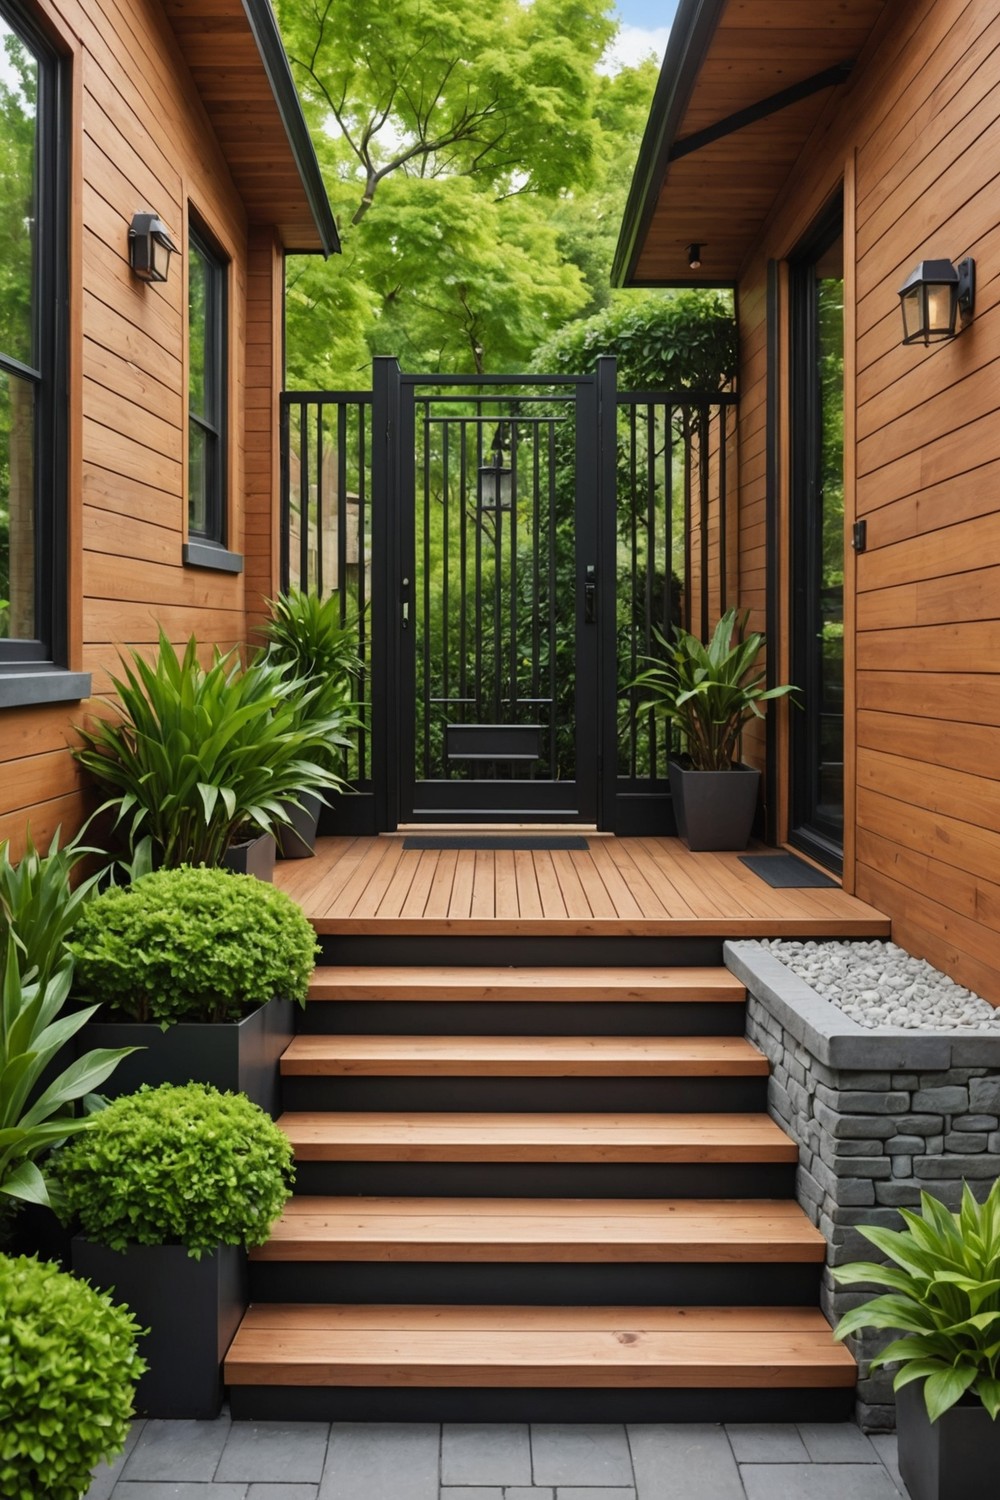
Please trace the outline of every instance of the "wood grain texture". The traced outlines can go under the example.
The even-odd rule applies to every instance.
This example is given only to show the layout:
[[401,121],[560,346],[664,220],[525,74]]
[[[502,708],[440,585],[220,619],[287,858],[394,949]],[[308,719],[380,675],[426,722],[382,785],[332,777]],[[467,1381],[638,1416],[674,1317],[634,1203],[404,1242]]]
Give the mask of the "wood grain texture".
[[281,1073],[286,1076],[514,1076],[595,1076],[767,1076],[768,1060],[743,1038],[611,1037],[316,1036],[302,1034],[292,1040],[281,1059]]

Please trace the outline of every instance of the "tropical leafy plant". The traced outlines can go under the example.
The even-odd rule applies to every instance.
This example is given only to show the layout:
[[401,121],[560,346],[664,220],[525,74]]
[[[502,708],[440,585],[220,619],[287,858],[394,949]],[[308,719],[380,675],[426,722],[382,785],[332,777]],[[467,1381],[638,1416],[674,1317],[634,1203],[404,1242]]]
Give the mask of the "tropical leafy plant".
[[134,1386],[147,1367],[135,1348],[139,1330],[131,1312],[85,1282],[33,1257],[0,1257],[0,1495],[15,1500],[77,1500],[91,1488],[91,1469],[102,1460],[110,1461],[124,1448],[133,1411]]
[[752,718],[764,718],[759,704],[798,691],[790,684],[765,689],[765,673],[758,665],[765,637],[755,631],[734,642],[745,630],[750,613],[729,609],[718,622],[708,645],[682,627],[674,626],[672,643],[657,630],[656,636],[665,653],[664,659],[647,658],[651,664],[636,677],[634,685],[650,694],[649,700],[636,707],[639,714],[650,712],[673,721],[684,739],[693,770],[731,770],[743,727]]
[[6,951],[9,936],[13,936],[21,973],[44,984],[64,959],[66,952],[65,940],[99,876],[94,875],[72,884],[71,877],[79,861],[95,851],[74,840],[59,848],[60,833],[57,829],[46,854],[39,854],[28,833],[25,853],[16,864],[11,860],[8,841],[0,842],[0,951]]
[[77,1214],[85,1236],[118,1251],[132,1244],[182,1243],[195,1260],[223,1244],[253,1246],[263,1243],[290,1193],[293,1179],[292,1150],[286,1136],[259,1107],[241,1094],[222,1093],[207,1084],[191,1083],[181,1086],[166,1084],[117,1098],[102,1111],[85,1142],[72,1142],[61,1151],[55,1165],[67,1214]]
[[254,878],[219,869],[185,867],[149,873],[128,886],[112,887],[94,897],[83,912],[70,940],[76,963],[76,992],[91,1002],[104,1003],[118,1015],[167,1025],[178,1020],[231,1021],[277,996],[304,1002],[317,951],[316,934],[298,906],[283,892]]
[[863,1261],[833,1270],[840,1284],[875,1283],[890,1290],[843,1315],[834,1333],[839,1340],[866,1326],[903,1333],[873,1358],[872,1367],[899,1363],[894,1390],[921,1379],[928,1416],[933,1422],[969,1392],[977,1396],[995,1421],[1000,1409],[1000,1181],[980,1206],[966,1182],[959,1212],[953,1212],[928,1193],[921,1193],[921,1214],[900,1210],[907,1227],[903,1232],[863,1225],[860,1232],[890,1259],[891,1266]]
[[264,658],[284,672],[289,682],[289,696],[298,702],[300,724],[309,727],[321,722],[327,725],[327,740],[315,753],[339,782],[344,757],[338,752],[352,747],[348,732],[360,723],[355,700],[361,664],[358,654],[358,621],[342,621],[339,595],[334,594],[321,598],[316,591],[292,588],[268,602],[271,617],[259,630],[265,641]]
[[125,677],[113,680],[120,702],[108,704],[114,715],[79,730],[84,746],[73,753],[81,764],[114,793],[107,804],[116,810],[116,822],[126,824],[130,847],[149,835],[155,863],[171,867],[186,864],[218,865],[238,829],[245,825],[266,833],[288,820],[286,803],[295,802],[302,786],[329,787],[339,780],[322,760],[327,737],[338,732],[340,723],[320,714],[307,724],[301,713],[301,697],[282,668],[262,658],[243,669],[237,654],[215,652],[211,667],[202,668],[193,636],[180,658],[161,630],[157,658],[149,664],[137,650],[122,659]]
[[96,1006],[61,1015],[71,987],[73,965],[68,956],[43,983],[22,978],[13,934],[8,935],[0,995],[0,1197],[51,1206],[47,1182],[38,1162],[55,1144],[93,1124],[93,1115],[74,1115],[74,1107],[87,1099],[111,1074],[119,1060],[135,1048],[96,1049],[77,1059],[45,1085],[43,1075],[60,1052],[90,1018]]

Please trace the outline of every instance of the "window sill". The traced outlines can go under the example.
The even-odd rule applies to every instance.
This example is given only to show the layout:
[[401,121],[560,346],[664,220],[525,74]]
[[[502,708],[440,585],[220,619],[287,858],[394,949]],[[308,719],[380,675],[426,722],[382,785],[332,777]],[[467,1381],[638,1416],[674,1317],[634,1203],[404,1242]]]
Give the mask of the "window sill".
[[66,702],[77,702],[91,696],[92,682],[91,674],[41,666],[19,669],[0,664],[0,708]]
[[182,548],[182,558],[185,566],[202,568],[234,574],[243,573],[243,554],[231,552],[217,544],[205,541],[193,540],[184,544]]

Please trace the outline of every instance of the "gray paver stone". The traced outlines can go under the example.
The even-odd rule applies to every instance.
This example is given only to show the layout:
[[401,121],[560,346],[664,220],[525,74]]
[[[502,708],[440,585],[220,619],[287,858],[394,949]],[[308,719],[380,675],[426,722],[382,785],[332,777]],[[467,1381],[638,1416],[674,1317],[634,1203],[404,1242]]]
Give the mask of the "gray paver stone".
[[668,1425],[629,1425],[628,1430],[638,1496],[643,1500],[744,1500],[744,1493],[730,1442],[723,1427],[709,1424],[672,1424]]
[[479,1486],[463,1486],[457,1487],[443,1486],[440,1491],[440,1500],[505,1500],[503,1488],[496,1486],[485,1487]]
[[632,1486],[633,1470],[624,1425],[583,1424],[576,1426],[560,1426],[552,1424],[533,1424],[531,1429],[533,1472],[535,1482],[542,1485],[569,1486],[577,1485]]
[[210,1487],[201,1482],[135,1481],[121,1480],[114,1489],[113,1500],[246,1500],[247,1485],[241,1483],[214,1483]]
[[898,1452],[897,1439],[895,1433],[879,1433],[870,1435],[869,1440],[872,1444],[900,1492],[904,1493],[904,1488],[898,1465]]
[[748,1500],[898,1500],[898,1493],[886,1470],[881,1465],[809,1464],[746,1464],[740,1468]]
[[331,1429],[327,1461],[318,1500],[392,1500],[438,1500],[440,1431],[437,1424],[371,1424],[334,1424]]
[[441,1460],[441,1486],[524,1485],[530,1485],[532,1477],[530,1435],[528,1424],[444,1424],[442,1431]]
[[878,1455],[867,1438],[854,1423],[800,1423],[797,1428],[813,1463],[880,1463]]
[[230,1433],[231,1426],[228,1416],[224,1415],[214,1421],[176,1420],[147,1420],[122,1471],[122,1481],[210,1481],[215,1477],[220,1458]]
[[556,1491],[556,1500],[636,1500],[636,1490],[631,1487],[597,1488],[585,1487],[567,1487],[559,1486]]
[[218,1479],[251,1482],[320,1483],[327,1449],[328,1424],[315,1422],[282,1423],[266,1422],[241,1422],[234,1424],[220,1460],[217,1475]]
[[97,1465],[93,1471],[93,1480],[84,1500],[111,1500],[113,1489],[122,1472],[126,1461],[137,1442],[145,1423],[143,1418],[132,1423],[122,1452],[110,1463]]
[[[247,1500],[316,1500],[318,1493],[318,1484],[284,1483],[252,1483],[247,1490]],[[206,1496],[206,1500],[211,1500],[211,1496]]]
[[802,1463],[808,1461],[808,1451],[796,1428],[786,1424],[727,1424],[726,1430],[736,1458],[740,1464],[751,1463],[781,1464],[786,1463]]
[[518,1487],[505,1487],[504,1494],[504,1500],[554,1500],[554,1491],[549,1487]]

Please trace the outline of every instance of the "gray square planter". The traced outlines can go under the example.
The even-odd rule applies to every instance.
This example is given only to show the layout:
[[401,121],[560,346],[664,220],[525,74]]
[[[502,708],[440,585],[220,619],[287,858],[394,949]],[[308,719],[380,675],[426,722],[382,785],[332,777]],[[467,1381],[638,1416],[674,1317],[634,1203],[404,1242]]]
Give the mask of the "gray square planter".
[[101,1090],[110,1098],[133,1092],[143,1084],[206,1082],[223,1091],[243,1092],[275,1119],[280,1112],[279,1060],[294,1034],[294,1001],[273,999],[237,1023],[177,1023],[164,1031],[155,1023],[92,1020],[76,1035],[77,1056],[94,1048],[133,1046],[144,1048],[124,1059]]
[[139,1341],[139,1350],[150,1368],[137,1384],[136,1412],[150,1417],[211,1419],[218,1415],[223,1395],[222,1364],[248,1302],[246,1253],[241,1247],[223,1246],[198,1260],[192,1259],[182,1245],[132,1245],[120,1253],[76,1235],[72,1242],[72,1271],[129,1306],[148,1334]]
[[247,842],[230,845],[223,857],[223,866],[235,873],[252,875],[267,883],[273,883],[273,879],[276,856],[276,840],[272,834],[262,834],[256,838]]
[[692,851],[712,851],[745,849],[748,843],[756,809],[760,771],[740,764],[727,771],[697,771],[688,769],[675,762],[669,762],[669,779],[678,831]]
[[961,1402],[931,1424],[926,1411],[922,1380],[901,1388],[896,1397],[899,1468],[911,1500],[970,1500],[997,1494],[1000,1471],[1000,1419],[994,1423],[979,1401]]

